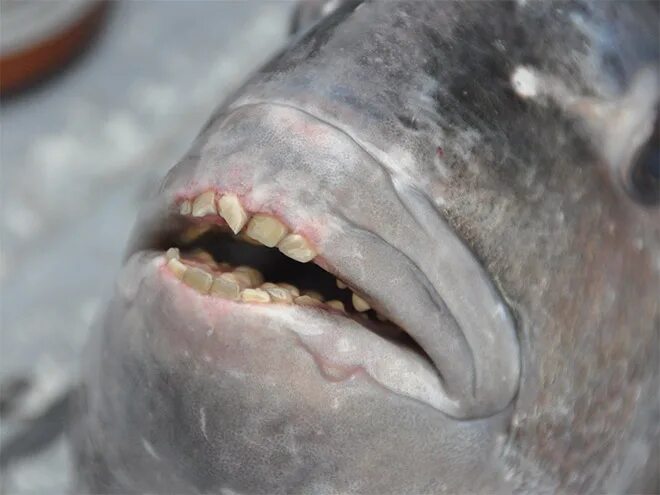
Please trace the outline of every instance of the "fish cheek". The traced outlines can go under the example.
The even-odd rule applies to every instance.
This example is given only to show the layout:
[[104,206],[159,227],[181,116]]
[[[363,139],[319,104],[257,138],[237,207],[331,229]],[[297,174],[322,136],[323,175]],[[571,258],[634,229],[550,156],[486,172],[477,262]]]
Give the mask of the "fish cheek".
[[[241,493],[393,493],[474,492],[504,485],[499,454],[511,411],[483,420],[458,421],[425,404],[390,392],[359,372],[335,381],[323,376],[306,349],[295,347],[294,337],[271,326],[264,327],[256,315],[242,320],[240,331],[217,328],[210,334],[202,304],[194,306],[197,296],[188,300],[185,291],[173,291],[157,276],[136,284],[120,278],[119,289],[104,319],[103,327],[89,353],[91,361],[86,378],[86,412],[78,441],[80,492],[218,493],[225,489]],[[179,296],[189,304],[186,312],[176,306]]]

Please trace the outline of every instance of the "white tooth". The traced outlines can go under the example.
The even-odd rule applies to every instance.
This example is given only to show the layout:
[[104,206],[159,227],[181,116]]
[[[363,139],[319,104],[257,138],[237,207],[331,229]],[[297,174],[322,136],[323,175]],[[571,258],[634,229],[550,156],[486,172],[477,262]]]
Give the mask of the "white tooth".
[[273,302],[282,303],[293,303],[293,297],[291,293],[286,289],[279,287],[269,287],[265,288],[263,283],[262,288],[270,295]]
[[341,301],[337,300],[333,300],[326,302],[326,304],[331,307],[340,311],[345,312],[345,307],[343,303]]
[[352,298],[352,302],[355,309],[359,312],[364,312],[370,309],[371,309],[370,305],[361,297],[354,293],[353,292]]
[[265,282],[260,285],[260,288],[265,290],[273,288],[279,288],[279,286],[277,284],[269,282]]
[[337,287],[341,289],[346,289],[347,287],[347,285],[343,282],[341,280],[337,279],[336,282]]
[[246,232],[248,236],[266,246],[273,247],[287,234],[287,229],[285,225],[272,216],[260,214],[255,214],[249,222],[247,228]]
[[219,199],[218,204],[218,209],[219,213],[225,220],[233,232],[237,235],[243,228],[248,220],[248,216],[241,204],[237,196],[233,194],[226,194]]
[[179,259],[180,257],[180,252],[178,248],[169,248],[166,253],[166,259],[168,260],[175,259]]
[[324,300],[323,296],[318,292],[313,290],[304,290],[301,295],[305,295],[311,297],[320,301]]
[[233,271],[233,267],[228,263],[224,262],[219,262],[221,263],[217,263],[217,269],[223,272],[226,272]]
[[192,205],[190,201],[189,200],[185,200],[180,204],[179,209],[179,211],[181,215],[190,215],[192,211]]
[[192,204],[192,215],[195,217],[202,217],[208,215],[216,215],[217,213],[215,202],[215,195],[214,191],[206,191],[195,198]]
[[224,273],[221,275],[214,278],[211,288],[211,293],[227,299],[238,300],[240,296],[241,287],[239,282],[232,273]]
[[249,289],[244,289],[241,293],[241,300],[245,302],[263,303],[267,303],[271,301],[271,298],[268,292],[260,289],[251,289],[247,288]]
[[194,225],[188,228],[181,234],[180,238],[182,242],[187,244],[192,242],[198,238],[211,229],[211,225],[201,225]]
[[278,286],[287,290],[291,293],[293,297],[297,297],[301,295],[299,289],[295,286],[291,284],[285,283],[277,283]]
[[201,249],[196,249],[191,253],[190,257],[195,260],[208,265],[214,268],[218,266],[211,254]]
[[303,295],[294,298],[294,302],[299,305],[312,306],[318,306],[323,304],[322,301],[307,295]]
[[247,273],[239,271],[233,271],[232,274],[239,283],[242,288],[254,288],[252,281],[252,277]]
[[242,273],[246,274],[249,278],[251,287],[258,287],[264,282],[264,278],[262,274],[256,269],[252,267],[248,266],[239,266],[234,269],[234,273]]
[[316,256],[316,252],[305,238],[298,234],[289,234],[278,243],[278,249],[287,256],[297,261],[304,263],[311,261]]
[[213,282],[213,278],[211,274],[203,270],[196,267],[189,267],[183,275],[183,282],[187,285],[203,293],[208,293]]
[[257,246],[261,246],[263,245],[259,242],[249,237],[245,232],[242,232],[238,234],[238,238],[247,243],[253,245]]
[[187,267],[176,258],[173,258],[168,261],[167,266],[174,275],[179,279],[182,280],[187,270]]

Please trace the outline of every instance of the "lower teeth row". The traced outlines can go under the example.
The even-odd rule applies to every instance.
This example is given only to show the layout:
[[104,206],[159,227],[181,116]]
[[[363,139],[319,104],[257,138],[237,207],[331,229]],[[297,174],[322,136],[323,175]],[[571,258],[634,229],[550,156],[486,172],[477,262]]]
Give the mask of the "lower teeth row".
[[[294,304],[308,306],[323,306],[346,313],[345,305],[339,300],[324,301],[320,293],[313,291],[300,291],[297,287],[290,284],[265,282],[261,273],[254,268],[247,266],[234,267],[225,263],[218,263],[206,252],[193,253],[189,259],[182,260],[178,248],[170,248],[166,253],[167,265],[170,271],[185,284],[203,294],[209,294],[230,300],[254,303],[273,303]],[[364,300],[355,294],[353,299]],[[361,307],[355,307],[359,311],[366,311]]]

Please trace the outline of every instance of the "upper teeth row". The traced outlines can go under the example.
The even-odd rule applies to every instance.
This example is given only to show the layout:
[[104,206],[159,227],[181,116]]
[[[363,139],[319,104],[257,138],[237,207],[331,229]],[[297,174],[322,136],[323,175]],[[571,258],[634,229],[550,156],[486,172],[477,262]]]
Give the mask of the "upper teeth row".
[[273,216],[259,213],[250,216],[242,206],[238,197],[231,193],[220,195],[209,189],[192,200],[185,200],[179,204],[179,210],[182,215],[191,215],[195,217],[203,217],[211,215],[218,215],[222,217],[234,233],[239,234],[246,226],[245,235],[261,244],[270,247],[277,247],[285,255],[297,261],[305,263],[311,261],[317,254],[307,239],[299,234],[291,233],[285,225]]

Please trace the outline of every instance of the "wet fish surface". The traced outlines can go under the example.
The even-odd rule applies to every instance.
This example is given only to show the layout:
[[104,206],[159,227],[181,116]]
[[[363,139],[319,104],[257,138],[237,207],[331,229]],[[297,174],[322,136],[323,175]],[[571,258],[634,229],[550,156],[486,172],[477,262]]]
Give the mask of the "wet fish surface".
[[660,436],[659,360],[660,356],[660,191],[659,187],[660,14],[657,2],[391,2],[330,2],[323,19],[299,35],[216,112],[184,158],[174,166],[144,206],[111,300],[87,349],[74,440],[79,491],[101,493],[343,494],[516,493],[616,493],[657,491]]

